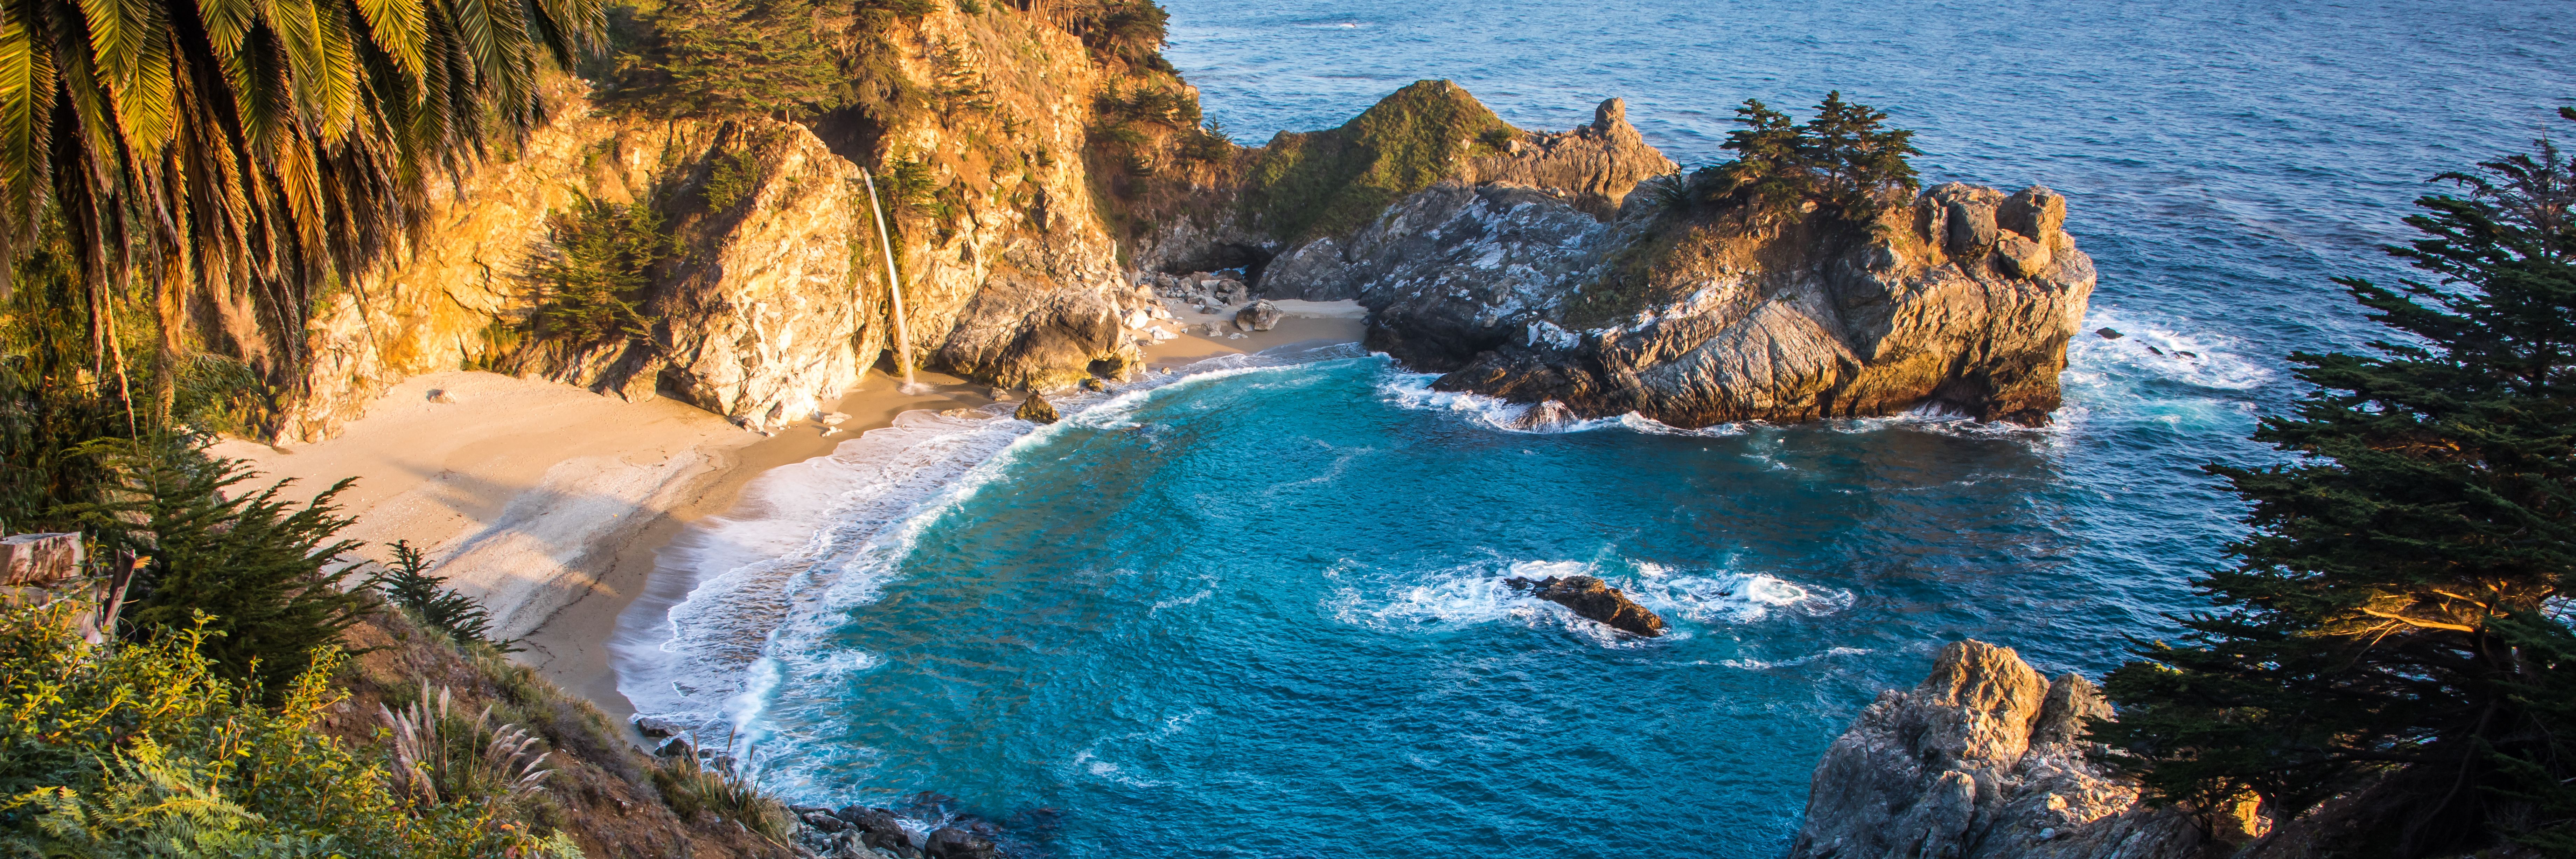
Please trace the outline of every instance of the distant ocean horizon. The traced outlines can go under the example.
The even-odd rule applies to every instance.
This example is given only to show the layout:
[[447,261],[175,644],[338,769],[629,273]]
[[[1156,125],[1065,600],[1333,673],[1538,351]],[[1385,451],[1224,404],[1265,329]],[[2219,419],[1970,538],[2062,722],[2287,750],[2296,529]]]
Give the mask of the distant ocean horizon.
[[[688,653],[757,653],[748,695],[728,708],[768,782],[799,801],[885,803],[936,790],[1061,857],[1553,857],[1674,854],[1769,859],[1787,851],[1818,755],[1880,690],[1918,682],[1941,643],[1971,637],[2014,648],[2044,671],[2098,674],[2122,662],[2126,637],[2170,634],[2169,615],[2202,606],[2188,582],[2219,563],[2242,510],[2203,464],[2278,461],[2246,434],[2303,394],[2284,355],[2361,346],[2381,334],[2329,279],[2405,275],[2383,252],[2431,177],[2575,128],[2552,114],[2576,98],[2576,22],[2551,5],[2494,3],[1792,3],[1175,1],[1166,55],[1201,92],[1204,112],[1241,142],[1336,125],[1413,79],[1454,79],[1515,125],[1556,131],[1587,122],[1600,99],[1619,97],[1648,140],[1688,167],[1718,162],[1734,105],[1753,97],[1802,115],[1830,89],[1884,110],[1916,136],[1924,181],[2050,186],[2069,197],[2068,230],[2101,271],[2091,313],[2072,350],[2057,425],[2032,431],[1930,416],[1682,431],[1630,419],[1541,434],[1511,429],[1513,405],[1429,390],[1429,378],[1353,348],[1236,358],[1067,403],[1068,421],[1021,436],[988,423],[918,415],[871,441],[859,464],[796,472],[805,506],[710,537],[669,664],[624,680],[641,710],[693,706],[662,690],[703,679]],[[1620,638],[1501,585],[1507,575],[1607,577],[1674,622],[1663,639]],[[783,598],[738,589],[727,550],[782,546],[801,567]],[[783,601],[785,625],[728,623],[727,599]]]

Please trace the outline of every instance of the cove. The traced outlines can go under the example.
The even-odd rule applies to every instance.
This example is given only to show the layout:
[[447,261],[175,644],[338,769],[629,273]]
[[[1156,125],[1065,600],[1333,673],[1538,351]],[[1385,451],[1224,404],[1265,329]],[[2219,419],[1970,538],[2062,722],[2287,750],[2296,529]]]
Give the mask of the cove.
[[[2092,466],[2066,451],[2064,430],[2003,430],[1933,417],[1680,433],[1637,421],[1596,421],[1566,433],[1509,431],[1510,406],[1428,390],[1426,377],[1344,347],[1266,367],[1222,370],[1120,396],[1016,441],[960,482],[973,487],[921,514],[888,562],[816,574],[807,587],[868,593],[813,634],[774,637],[743,723],[755,727],[767,781],[813,801],[892,803],[932,788],[990,817],[1025,821],[1062,855],[1338,856],[1347,844],[1401,844],[1406,855],[1465,857],[1528,851],[1610,856],[1733,831],[1712,855],[1770,856],[1794,831],[1815,757],[1874,691],[1920,671],[1932,643],[1968,634],[2009,637],[2042,654],[2111,654],[2117,630],[2140,628],[2185,595],[2102,545],[2184,551],[2196,539],[2189,519],[2091,527],[2068,516],[2101,494],[2069,477]],[[1503,586],[1505,576],[1575,573],[1605,576],[1675,624],[1656,641],[1623,637]]]

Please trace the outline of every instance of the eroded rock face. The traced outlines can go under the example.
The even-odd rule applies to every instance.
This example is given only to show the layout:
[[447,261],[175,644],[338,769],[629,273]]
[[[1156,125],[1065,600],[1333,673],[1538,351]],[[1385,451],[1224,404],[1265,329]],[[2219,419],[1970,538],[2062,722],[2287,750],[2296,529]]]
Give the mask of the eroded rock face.
[[[894,220],[909,328],[917,362],[1004,387],[1060,387],[1136,365],[1138,332],[1124,322],[1155,303],[1121,274],[1115,247],[1097,213],[1083,152],[1103,72],[1072,33],[1009,16],[964,14],[944,7],[906,22],[890,38],[918,49],[896,51],[898,72],[916,83],[975,81],[990,104],[974,112],[920,111],[863,134],[826,119],[809,126],[754,118],[725,123],[623,119],[591,110],[577,84],[551,100],[566,105],[507,158],[486,163],[456,189],[433,182],[433,211],[422,242],[387,270],[359,278],[314,314],[305,394],[286,405],[281,438],[299,442],[327,438],[388,387],[412,375],[467,366],[560,381],[631,400],[669,394],[764,432],[807,417],[848,389],[894,345],[890,296],[859,167],[907,162],[944,203],[898,206]],[[519,333],[536,307],[535,266],[550,252],[549,217],[588,199],[653,206],[664,215],[678,252],[654,270],[645,308],[656,320],[650,336],[597,343],[533,342]],[[708,197],[717,168],[727,171],[727,200]]]
[[[2096,280],[2091,261],[2062,229],[2064,198],[2037,187],[2010,198],[1992,189],[1953,184],[1933,188],[1868,229],[1816,219],[1758,232],[1714,222],[1678,222],[1641,211],[1605,225],[1550,195],[1499,188],[1436,187],[1409,198],[1347,241],[1334,264],[1299,263],[1353,289],[1374,314],[1368,344],[1423,370],[1446,372],[1437,387],[1490,394],[1516,402],[1555,401],[1587,419],[1633,412],[1682,428],[1746,420],[1786,421],[1899,413],[1928,405],[1983,419],[2042,425],[2059,403],[2057,377]],[[2046,234],[2033,237],[1998,227],[2004,220]]]
[[2199,859],[2207,841],[2189,816],[2178,810],[2145,808],[2135,783],[2088,758],[2093,746],[2082,741],[2084,719],[2111,714],[2092,684],[2074,673],[2049,682],[2010,650],[1971,640],[1944,647],[1929,678],[1910,691],[1886,690],[1829,749],[1814,773],[1803,827],[1792,846],[1791,859],[2090,859],[2117,855],[2123,859]]

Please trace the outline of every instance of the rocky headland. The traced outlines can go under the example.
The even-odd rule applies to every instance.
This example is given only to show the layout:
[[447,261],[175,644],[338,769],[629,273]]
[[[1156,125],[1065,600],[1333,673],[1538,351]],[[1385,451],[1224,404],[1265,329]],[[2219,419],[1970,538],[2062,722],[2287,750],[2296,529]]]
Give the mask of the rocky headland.
[[[1802,828],[1791,849],[1791,859],[1899,858],[1906,859],[2200,859],[2229,856],[2267,831],[2251,802],[2217,810],[2145,803],[2139,785],[2103,761],[2109,750],[2085,739],[2087,720],[2112,718],[2112,710],[2089,680],[2072,672],[2051,681],[2008,649],[1968,639],[1943,647],[1929,676],[1912,690],[1886,690],[1828,750],[1814,772]],[[2295,844],[2254,844],[2284,855],[2296,854]]]

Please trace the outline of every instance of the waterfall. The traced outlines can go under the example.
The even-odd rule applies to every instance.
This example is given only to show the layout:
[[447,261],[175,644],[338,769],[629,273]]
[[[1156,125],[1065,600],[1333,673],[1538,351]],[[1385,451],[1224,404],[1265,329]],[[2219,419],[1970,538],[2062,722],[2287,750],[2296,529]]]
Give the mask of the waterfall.
[[905,308],[889,234],[885,225],[886,211],[881,202],[870,171],[862,167],[862,175],[870,195],[872,220],[875,224],[884,257],[894,316],[894,325],[898,350],[898,360],[903,372],[904,380],[898,389],[901,393],[914,394],[928,393],[930,389],[918,383],[914,377],[914,364],[909,339]]

